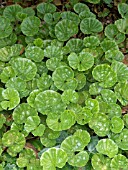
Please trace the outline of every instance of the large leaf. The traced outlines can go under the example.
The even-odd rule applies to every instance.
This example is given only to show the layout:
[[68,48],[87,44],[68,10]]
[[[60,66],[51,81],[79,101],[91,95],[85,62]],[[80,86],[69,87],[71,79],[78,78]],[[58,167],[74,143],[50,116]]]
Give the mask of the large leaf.
[[2,91],[2,96],[4,99],[1,103],[2,108],[5,110],[11,110],[15,108],[20,102],[20,99],[18,91],[12,88],[8,88]]
[[71,53],[68,57],[69,65],[74,69],[78,69],[78,71],[85,71],[89,69],[93,66],[94,62],[94,58],[91,53],[85,52],[81,52],[81,54],[80,52],[78,56],[76,53]]
[[103,26],[101,22],[98,20],[94,18],[86,18],[82,20],[80,24],[80,30],[85,34],[91,34],[101,32],[103,30]]
[[66,164],[67,160],[67,155],[65,151],[63,149],[59,148],[51,148],[49,149],[42,154],[40,160],[41,166],[43,166],[43,169],[47,170],[52,169],[52,170],[56,170],[56,167],[61,168]]
[[58,113],[63,112],[66,106],[65,105],[62,101],[61,96],[60,94],[52,90],[47,90],[43,92],[41,92],[36,96],[35,101],[36,107],[39,112],[43,114],[56,113]]
[[40,24],[41,22],[39,18],[34,16],[30,16],[30,17],[25,18],[21,24],[21,30],[23,33],[24,34],[27,36],[32,36],[38,33]]
[[61,41],[67,41],[69,38],[78,33],[78,27],[76,23],[72,21],[67,19],[63,19],[63,20],[58,22],[55,27],[55,34],[58,40]]
[[13,30],[10,22],[9,19],[6,18],[2,16],[0,16],[0,39],[3,38],[5,38],[9,36],[12,32],[12,30]]
[[49,13],[54,13],[56,10],[56,6],[50,3],[41,3],[37,5],[37,11],[42,14],[45,14],[51,12]]
[[110,158],[113,158],[118,152],[118,147],[114,141],[110,139],[101,139],[98,143],[96,147],[97,151],[102,154],[106,155]]
[[117,76],[116,72],[114,72],[108,64],[101,64],[99,65],[98,65],[93,69],[92,74],[95,80],[96,79],[98,82],[99,80],[99,85],[102,87],[107,88],[112,87],[117,81]]
[[7,18],[11,21],[15,21],[16,20],[16,16],[18,12],[22,12],[22,7],[20,5],[16,4],[15,5],[11,5],[6,7],[3,12],[3,16]]
[[60,66],[62,67],[58,67],[54,72],[53,71],[52,78],[56,87],[61,90],[63,91],[67,89],[70,89],[75,90],[77,86],[77,82],[75,78],[74,80],[74,73],[72,69],[70,67],[66,66]]
[[35,62],[34,64],[31,60],[24,58],[19,58],[21,57],[14,59],[11,64],[12,66],[12,67],[18,76],[22,79],[26,81],[32,80],[35,76],[37,71],[37,66],[36,68]]

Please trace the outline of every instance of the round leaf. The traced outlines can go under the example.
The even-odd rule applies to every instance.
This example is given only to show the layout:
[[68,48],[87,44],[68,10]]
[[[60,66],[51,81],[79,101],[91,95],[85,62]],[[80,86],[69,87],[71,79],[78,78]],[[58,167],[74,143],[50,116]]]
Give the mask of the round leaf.
[[99,37],[93,36],[88,36],[90,37],[85,37],[83,41],[85,47],[92,48],[96,48],[94,47],[99,46],[100,42],[101,41],[97,38]]
[[30,116],[37,116],[37,113],[35,109],[31,107],[26,103],[23,103],[19,105],[14,109],[13,114],[13,118],[14,122],[18,124],[22,124],[26,122],[27,118]]
[[30,17],[25,18],[21,24],[21,30],[23,33],[24,34],[27,36],[33,36],[38,33],[40,24],[41,22],[39,18],[34,16],[30,16]]
[[34,64],[31,60],[24,58],[19,58],[21,57],[14,59],[11,64],[13,69],[15,70],[18,76],[22,79],[26,81],[32,80],[35,76],[37,71],[37,66],[36,68],[35,62]]
[[116,103],[117,102],[117,98],[115,93],[111,90],[107,89],[103,89],[101,92],[101,95],[104,101],[104,102],[111,103]]
[[55,167],[61,168],[66,164],[67,160],[67,155],[65,151],[63,149],[59,148],[51,148],[49,149],[42,154],[40,160],[41,166],[43,166],[43,168],[48,170],[49,169],[55,170],[57,168]]
[[116,116],[114,116],[113,118],[112,116],[111,123],[111,127],[110,128],[113,133],[120,133],[124,127],[124,123],[122,119]]
[[76,23],[70,20],[64,19],[63,20],[58,22],[55,27],[55,34],[58,40],[61,41],[67,41],[69,38],[78,33],[78,27]]
[[56,6],[50,3],[43,3],[45,2],[38,4],[37,7],[37,11],[42,14],[45,14],[51,12],[49,13],[54,13],[56,10]]
[[86,52],[82,52],[78,54],[80,55],[79,56],[75,53],[71,53],[68,57],[69,65],[74,69],[78,69],[78,71],[85,71],[89,69],[93,66],[94,62],[94,58],[91,53]]
[[96,99],[92,99],[90,98],[85,101],[86,107],[88,107],[91,111],[93,114],[100,112],[99,111],[99,103]]
[[128,164],[128,160],[124,155],[120,154],[117,155],[116,154],[112,160],[111,159],[111,164],[110,165],[113,170],[121,170],[119,169],[127,170]]
[[13,30],[10,22],[9,19],[8,19],[4,17],[0,16],[0,39],[3,38],[5,38],[9,36],[12,32],[12,30]]
[[28,46],[30,47],[26,48],[25,54],[26,58],[30,59],[36,62],[41,62],[42,61],[44,57],[44,53],[42,49],[38,47],[34,46]]
[[102,154],[106,155],[110,158],[113,158],[118,152],[118,147],[114,141],[110,139],[101,139],[98,143],[96,147],[97,151]]
[[83,11],[90,11],[88,6],[86,4],[82,3],[76,3],[73,8],[74,8],[74,11],[79,14],[80,13]]
[[35,104],[38,111],[43,114],[56,113],[58,113],[63,112],[66,106],[65,105],[62,101],[61,96],[60,94],[52,90],[47,90],[43,92],[41,92],[36,96],[35,100]]
[[5,110],[11,110],[15,108],[20,102],[20,99],[18,91],[12,88],[8,88],[2,91],[2,96],[4,99],[1,103],[2,108]]
[[92,74],[94,78],[95,79],[101,83],[98,84],[102,87],[107,88],[111,87],[115,84],[117,80],[117,76],[115,72],[114,72],[108,64],[101,64],[99,65],[98,65],[93,69]]
[[14,5],[10,5],[5,8],[3,12],[3,16],[7,18],[11,21],[15,21],[16,20],[16,16],[18,12],[22,12],[22,7],[20,5],[16,4]]
[[114,60],[122,62],[124,58],[124,56],[122,52],[118,50],[115,50],[111,49],[113,50],[108,50],[105,54],[106,61],[107,59],[110,63],[111,62]]
[[82,20],[80,24],[80,30],[85,34],[91,34],[101,32],[103,30],[103,26],[101,22],[98,20],[94,18],[86,18]]

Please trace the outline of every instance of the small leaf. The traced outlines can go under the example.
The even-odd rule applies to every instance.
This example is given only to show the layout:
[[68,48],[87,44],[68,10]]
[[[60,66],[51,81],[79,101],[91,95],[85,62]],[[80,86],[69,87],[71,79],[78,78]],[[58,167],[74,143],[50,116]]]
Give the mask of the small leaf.
[[101,47],[105,53],[106,52],[109,50],[118,50],[118,46],[115,41],[106,39],[104,39],[101,43]]
[[80,31],[81,29],[82,33],[87,34],[91,34],[101,32],[103,30],[103,26],[101,22],[98,20],[94,18],[86,18],[82,20],[80,24]]
[[93,114],[100,112],[99,111],[99,102],[95,99],[88,98],[85,102],[87,108],[88,107],[90,109]]
[[99,140],[99,141],[96,147],[97,151],[102,154],[107,155],[109,158],[113,158],[118,152],[118,147],[114,141],[110,139],[103,139]]
[[35,128],[36,129],[31,132],[34,136],[43,136],[45,129],[45,125],[41,124],[39,126]]
[[76,24],[77,22],[77,26],[79,24],[80,20],[78,15],[73,12],[69,11],[65,11],[61,13],[61,18],[64,19],[70,20],[75,22]]
[[104,102],[111,103],[116,103],[117,99],[116,94],[111,90],[107,89],[104,89],[101,91],[101,95],[104,101]]
[[127,20],[128,20],[127,18],[123,19],[120,19],[115,21],[115,24],[120,32],[126,34],[128,33],[128,24]]

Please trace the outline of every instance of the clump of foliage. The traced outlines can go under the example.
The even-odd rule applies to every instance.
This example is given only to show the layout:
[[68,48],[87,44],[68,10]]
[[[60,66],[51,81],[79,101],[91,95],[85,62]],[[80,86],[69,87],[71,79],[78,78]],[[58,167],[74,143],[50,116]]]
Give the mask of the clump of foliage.
[[[87,0],[82,2],[70,0],[69,7],[70,10],[59,10],[59,7],[50,1],[44,2],[37,5],[35,9],[31,7],[24,8],[17,4],[8,6],[1,10],[0,21],[0,170],[21,170],[25,169],[30,170],[57,170],[61,169],[66,170],[99,170],[104,169],[109,170],[128,169],[128,116],[127,111],[123,116],[122,108],[128,105],[128,67],[122,62],[125,57],[121,50],[122,44],[127,41],[128,27],[128,3],[118,3],[118,13],[120,17],[112,23],[105,25],[89,7],[93,4],[101,4],[100,0]],[[112,6],[112,1],[103,1],[110,9]]]

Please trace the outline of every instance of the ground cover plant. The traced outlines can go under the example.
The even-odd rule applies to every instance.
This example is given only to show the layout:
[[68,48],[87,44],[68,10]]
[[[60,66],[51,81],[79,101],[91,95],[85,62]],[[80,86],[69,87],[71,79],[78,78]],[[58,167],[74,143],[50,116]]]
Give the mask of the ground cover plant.
[[[60,5],[61,1],[55,1],[49,0],[23,9],[22,4],[13,4],[0,9],[0,15],[0,170],[67,170],[128,170],[128,115],[127,111],[128,101],[128,72],[127,61],[128,7],[128,1],[117,2],[109,0],[85,0],[81,1],[75,0],[65,1],[68,2]],[[112,17],[112,11],[116,7],[118,15]],[[97,12],[98,8],[106,7],[103,11]],[[104,19],[110,17],[108,22]],[[113,21],[109,20],[113,17]]]

